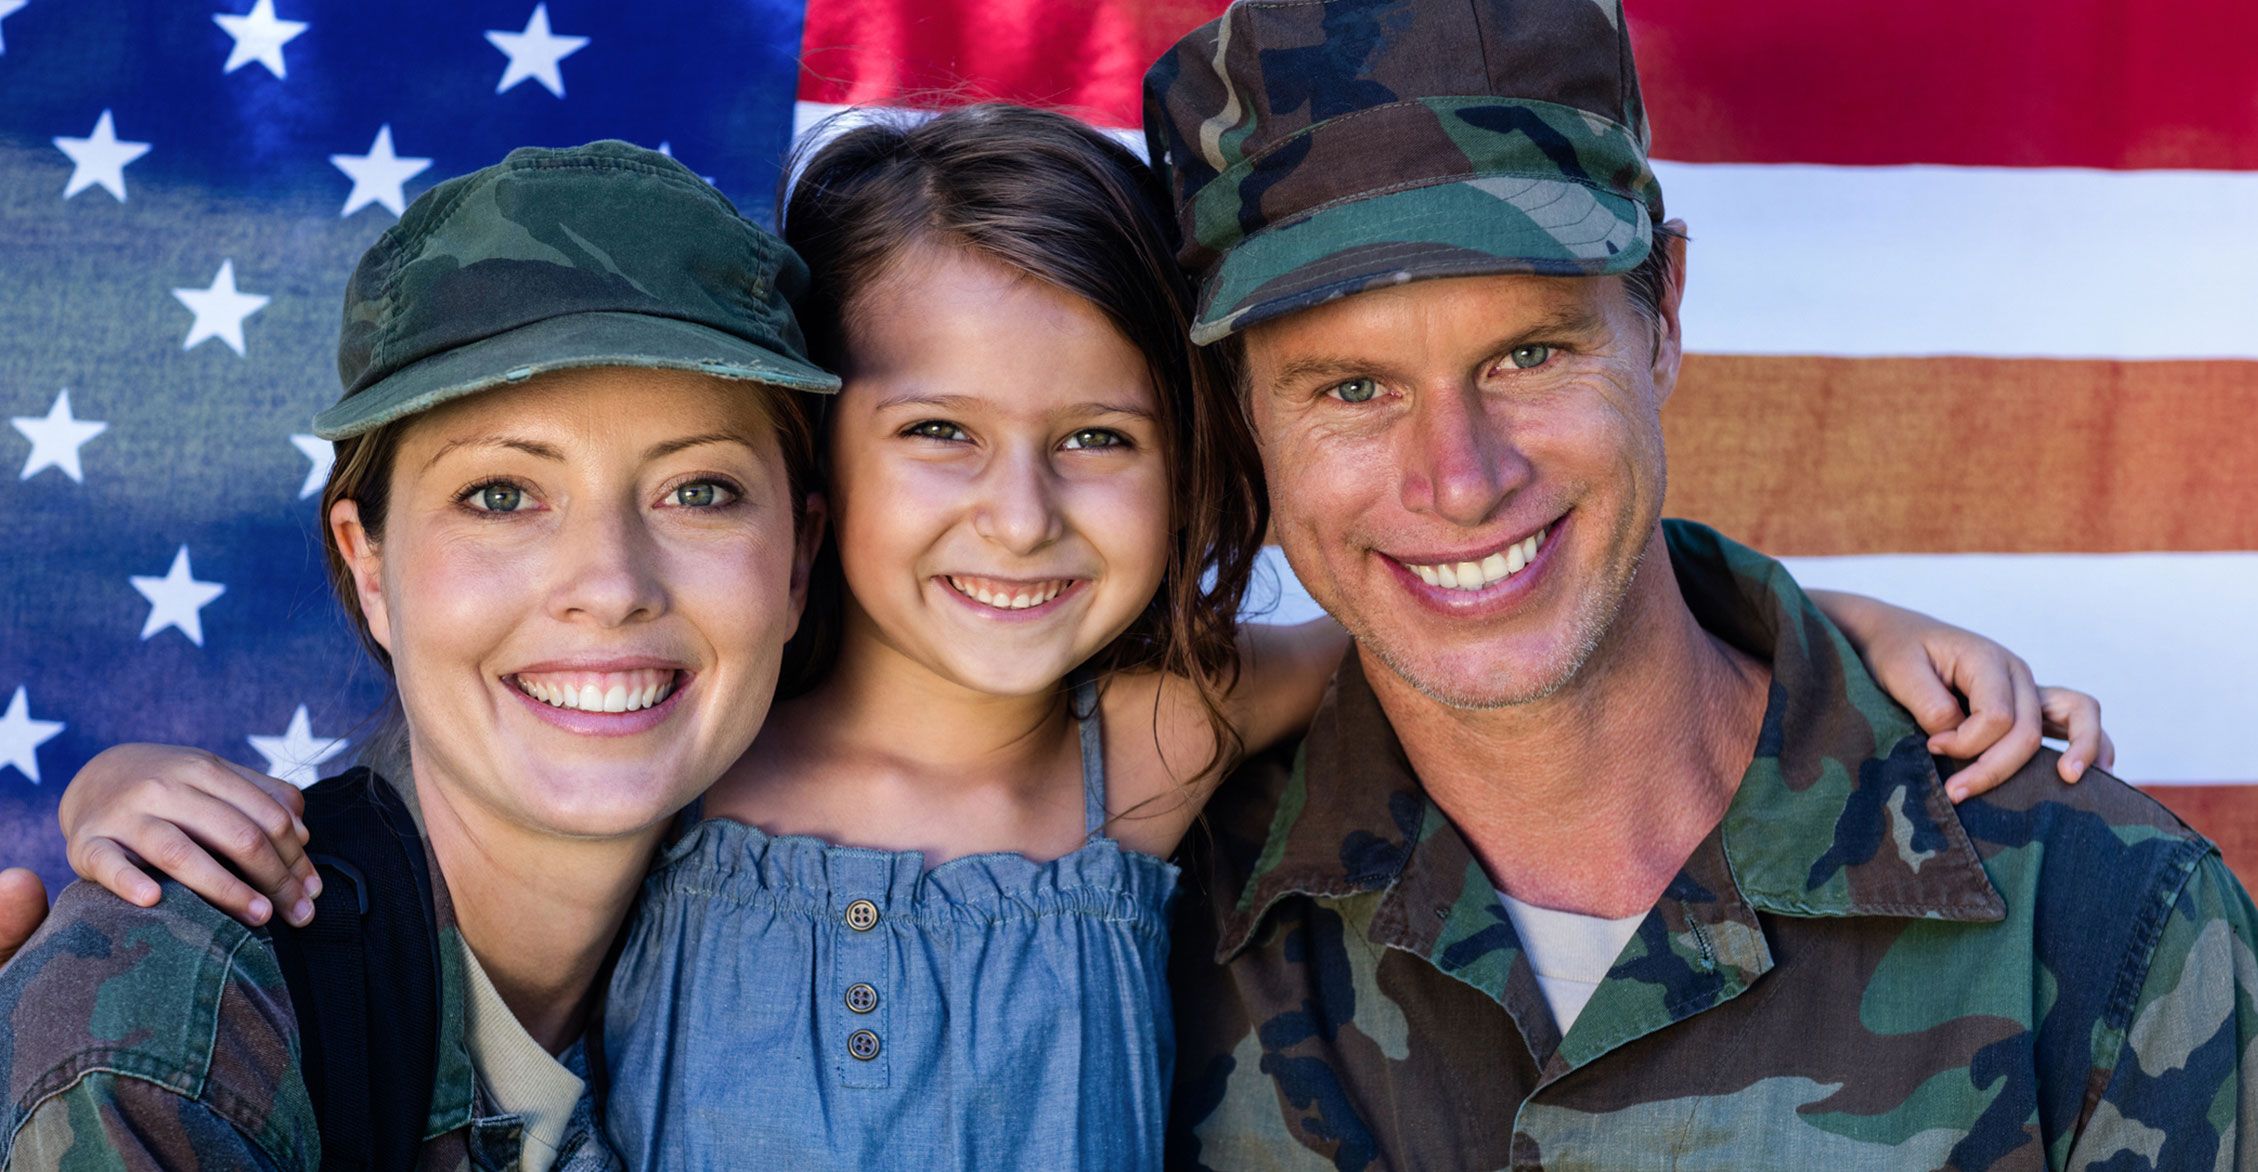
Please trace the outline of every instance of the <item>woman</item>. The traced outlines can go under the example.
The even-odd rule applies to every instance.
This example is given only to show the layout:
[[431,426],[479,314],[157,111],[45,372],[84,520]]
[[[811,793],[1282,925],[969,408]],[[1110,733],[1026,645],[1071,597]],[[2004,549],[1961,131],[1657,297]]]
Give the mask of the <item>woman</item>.
[[[358,631],[397,682],[406,752],[387,778],[420,827],[431,876],[430,917],[443,1006],[428,1130],[414,1161],[422,1167],[606,1168],[618,1164],[597,1130],[583,1046],[614,940],[669,821],[743,753],[767,712],[784,645],[796,626],[820,512],[809,506],[810,431],[791,395],[837,385],[805,361],[788,300],[806,281],[799,259],[673,160],[619,142],[529,151],[429,191],[364,257],[349,289],[340,358],[347,395],[316,422],[339,450],[323,503],[331,580]],[[65,891],[48,923],[0,977],[9,1088],[0,1106],[0,1156],[9,1167],[313,1168],[326,1162],[299,1041],[323,1005],[293,1003],[271,944],[177,886],[145,910],[83,883]],[[571,711],[545,701],[569,688],[607,702]]]

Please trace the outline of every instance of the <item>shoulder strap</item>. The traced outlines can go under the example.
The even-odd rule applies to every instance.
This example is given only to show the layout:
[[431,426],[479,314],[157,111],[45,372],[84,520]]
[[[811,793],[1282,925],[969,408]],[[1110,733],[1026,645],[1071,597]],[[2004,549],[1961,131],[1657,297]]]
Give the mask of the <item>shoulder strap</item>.
[[1071,692],[1071,711],[1078,723],[1087,838],[1099,838],[1107,818],[1106,788],[1099,689],[1094,675],[1082,674],[1073,681]]
[[276,921],[269,929],[301,1030],[302,1069],[320,1126],[323,1170],[411,1170],[424,1136],[436,1067],[440,1005],[438,941],[424,849],[413,819],[389,784],[364,768],[319,782],[306,791],[309,855],[324,880],[313,923],[296,929]]

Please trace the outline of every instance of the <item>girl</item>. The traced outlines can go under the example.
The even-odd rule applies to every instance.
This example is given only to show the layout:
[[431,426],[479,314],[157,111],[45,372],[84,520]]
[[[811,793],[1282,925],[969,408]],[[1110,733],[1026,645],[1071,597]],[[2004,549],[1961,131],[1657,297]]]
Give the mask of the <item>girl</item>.
[[[1012,107],[974,107],[909,128],[869,125],[839,137],[811,158],[787,206],[785,233],[816,273],[805,313],[813,355],[843,372],[845,386],[824,425],[832,541],[824,550],[781,703],[750,750],[709,793],[702,820],[662,852],[613,974],[604,1027],[611,1135],[631,1162],[656,1166],[1157,1166],[1172,1043],[1164,976],[1172,852],[1215,782],[1241,753],[1288,738],[1308,719],[1346,642],[1336,627],[1237,628],[1234,619],[1264,525],[1256,458],[1229,392],[1185,341],[1186,309],[1156,183],[1133,154],[1068,118]],[[120,759],[70,811],[76,865],[105,876],[170,833],[220,841],[232,807],[274,813],[249,780],[202,771],[218,801],[186,817],[189,768]],[[1944,694],[1931,655],[1968,691],[2008,694],[2014,664],[1951,632],[1858,600],[1834,599],[1840,617],[1876,642],[1877,669],[1918,707]],[[296,834],[228,856],[295,915]],[[1957,706],[1936,728],[1962,756],[1989,748],[2009,722],[1959,722]],[[261,898],[203,858],[192,863],[226,907]],[[2008,744],[1993,783],[2028,755],[2036,737]]]

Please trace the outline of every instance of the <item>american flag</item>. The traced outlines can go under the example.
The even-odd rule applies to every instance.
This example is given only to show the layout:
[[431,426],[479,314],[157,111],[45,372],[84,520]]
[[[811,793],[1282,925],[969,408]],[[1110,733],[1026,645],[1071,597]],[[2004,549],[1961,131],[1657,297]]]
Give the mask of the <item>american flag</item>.
[[[2119,771],[2179,808],[2258,878],[2258,509],[2258,56],[2258,5],[2202,0],[2163,9],[2127,0],[1840,0],[1627,0],[1666,196],[1694,233],[1686,327],[1692,356],[1665,416],[1672,452],[1671,508],[1784,556],[1807,582],[1868,590],[1989,632],[2027,655],[2043,677],[2098,693],[2122,750]],[[779,160],[794,135],[848,104],[919,107],[990,97],[1056,106],[1135,139],[1141,72],[1178,35],[1221,9],[1215,0],[740,0],[726,4],[495,0],[359,5],[299,0],[0,0],[0,417],[0,665],[0,859],[65,876],[52,820],[59,787],[95,750],[122,740],[176,740],[305,781],[349,748],[381,701],[382,676],[355,651],[322,583],[312,503],[328,456],[307,423],[336,393],[332,354],[342,286],[358,253],[425,187],[523,146],[615,137],[668,149],[760,219],[770,214]],[[1278,562],[1280,614],[1309,606]]]

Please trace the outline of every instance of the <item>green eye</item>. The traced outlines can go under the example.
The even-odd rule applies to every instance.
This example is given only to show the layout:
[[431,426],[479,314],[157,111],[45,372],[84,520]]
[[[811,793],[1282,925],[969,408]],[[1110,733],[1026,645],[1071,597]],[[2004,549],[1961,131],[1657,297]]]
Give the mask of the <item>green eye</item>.
[[523,493],[517,486],[501,483],[484,485],[476,491],[476,498],[480,507],[486,511],[504,513],[516,511],[522,503]]
[[1509,354],[1509,359],[1517,369],[1530,369],[1544,365],[1551,355],[1550,345],[1538,344],[1516,346]]
[[1369,378],[1355,378],[1336,384],[1327,391],[1328,395],[1349,403],[1365,403],[1376,397],[1380,389],[1376,380]]
[[718,487],[710,482],[695,482],[678,487],[673,494],[677,504],[685,507],[698,508],[709,507],[715,503],[718,497]]
[[1089,428],[1076,431],[1070,435],[1062,446],[1069,450],[1080,449],[1101,449],[1127,446],[1127,439],[1113,430],[1098,428]]

